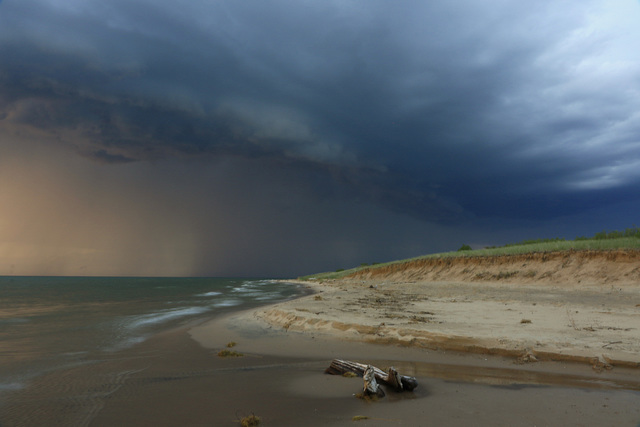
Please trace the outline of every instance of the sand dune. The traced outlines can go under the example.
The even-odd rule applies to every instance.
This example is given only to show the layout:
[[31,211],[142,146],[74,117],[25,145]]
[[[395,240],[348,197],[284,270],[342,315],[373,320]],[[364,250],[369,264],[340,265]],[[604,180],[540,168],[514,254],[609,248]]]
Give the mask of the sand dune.
[[298,332],[330,335],[341,339],[458,351],[512,356],[524,363],[539,360],[560,360],[590,363],[597,369],[607,369],[613,366],[640,367],[640,251],[571,251],[567,252],[506,256],[423,260],[364,270],[343,279],[310,284],[317,290],[318,294],[261,309],[255,313],[256,317],[272,326]]

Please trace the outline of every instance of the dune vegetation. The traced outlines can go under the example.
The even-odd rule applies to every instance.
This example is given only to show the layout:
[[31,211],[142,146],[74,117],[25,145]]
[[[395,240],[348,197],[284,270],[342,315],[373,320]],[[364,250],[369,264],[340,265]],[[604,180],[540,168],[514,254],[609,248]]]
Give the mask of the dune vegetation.
[[322,280],[335,279],[350,275],[364,269],[383,267],[395,264],[405,263],[422,259],[460,257],[480,257],[493,256],[516,255],[530,253],[556,252],[563,251],[602,250],[636,249],[640,251],[640,227],[635,227],[620,231],[602,231],[591,237],[578,237],[573,240],[567,240],[563,238],[549,238],[523,241],[516,243],[511,243],[501,246],[486,247],[481,249],[472,249],[468,244],[463,244],[458,250],[454,251],[424,255],[412,258],[381,263],[364,264],[348,269],[340,269],[333,272],[327,272],[300,277],[299,280]]

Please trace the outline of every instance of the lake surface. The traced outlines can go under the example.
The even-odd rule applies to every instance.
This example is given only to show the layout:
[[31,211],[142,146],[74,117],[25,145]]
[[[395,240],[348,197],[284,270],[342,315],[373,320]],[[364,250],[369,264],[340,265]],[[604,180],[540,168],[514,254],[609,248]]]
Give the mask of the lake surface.
[[211,278],[33,277],[0,277],[0,406],[8,394],[28,387],[33,380],[52,371],[68,369],[84,364],[91,364],[103,357],[124,350],[144,341],[156,333],[202,318],[286,300],[301,295],[306,291],[297,285],[266,279]]

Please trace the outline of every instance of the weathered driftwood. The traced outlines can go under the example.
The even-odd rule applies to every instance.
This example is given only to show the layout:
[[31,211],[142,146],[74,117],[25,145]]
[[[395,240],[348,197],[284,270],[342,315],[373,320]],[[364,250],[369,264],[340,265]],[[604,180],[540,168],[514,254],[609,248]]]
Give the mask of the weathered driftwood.
[[375,373],[375,369],[372,365],[368,365],[365,370],[363,376],[364,381],[363,392],[365,395],[372,396],[384,397],[385,394],[383,390],[378,384],[376,380]]
[[325,373],[336,375],[341,375],[347,372],[352,372],[360,376],[364,377],[366,369],[371,366],[375,380],[388,386],[398,391],[413,391],[418,385],[417,380],[413,377],[401,375],[391,366],[387,373],[376,367],[356,362],[344,360],[334,359],[329,367],[325,371]]

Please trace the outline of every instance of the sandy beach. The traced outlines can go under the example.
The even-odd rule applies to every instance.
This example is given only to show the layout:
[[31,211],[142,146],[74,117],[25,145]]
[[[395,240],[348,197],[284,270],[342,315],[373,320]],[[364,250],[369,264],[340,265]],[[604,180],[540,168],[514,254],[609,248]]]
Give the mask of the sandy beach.
[[[365,271],[341,280],[303,282],[315,291],[312,295],[273,305],[206,319],[155,335],[139,345],[103,357],[92,364],[83,364],[42,376],[31,387],[15,394],[10,413],[3,414],[4,426],[142,426],[238,426],[240,418],[253,414],[261,417],[263,426],[587,426],[637,426],[640,421],[640,339],[640,284],[637,254],[598,255],[569,253],[551,256],[536,255],[531,258],[469,259],[453,262],[438,260]],[[387,389],[387,396],[373,403],[354,397],[362,388],[362,379],[328,375],[324,372],[334,358],[353,360],[385,369],[392,365],[402,374],[416,377],[420,386],[413,392],[399,393]],[[231,341],[242,357],[218,357]],[[368,418],[354,422],[355,415]]]
[[316,295],[261,310],[256,316],[267,323],[291,331],[328,334],[342,339],[508,356],[527,362],[538,360],[572,361],[592,364],[597,368],[616,366],[640,367],[640,258],[637,251],[600,253],[580,252],[450,260],[432,260],[385,268],[365,270],[342,280],[313,283]]
[[[311,397],[318,403],[329,397],[342,403],[329,410],[338,417],[334,425],[347,425],[359,411],[372,418],[361,425],[635,425],[640,421],[640,289],[638,253],[617,252],[604,254],[582,253],[545,254],[487,259],[464,259],[457,262],[427,261],[389,268],[365,270],[353,276],[333,281],[310,281],[316,294],[237,315],[193,328],[189,334],[206,348],[220,348],[226,340],[242,342],[240,347],[260,356],[318,358],[317,371],[303,379],[291,379],[286,386],[298,396]],[[319,374],[332,358],[349,358],[383,367],[394,366],[403,374],[416,376],[422,384],[414,394],[390,394],[383,403],[365,405],[351,398],[361,385],[357,381],[344,389],[345,379],[336,380]],[[326,419],[316,424],[312,416],[307,425],[326,425]]]

